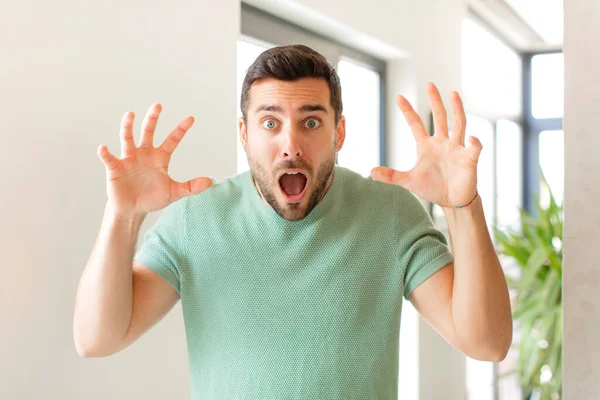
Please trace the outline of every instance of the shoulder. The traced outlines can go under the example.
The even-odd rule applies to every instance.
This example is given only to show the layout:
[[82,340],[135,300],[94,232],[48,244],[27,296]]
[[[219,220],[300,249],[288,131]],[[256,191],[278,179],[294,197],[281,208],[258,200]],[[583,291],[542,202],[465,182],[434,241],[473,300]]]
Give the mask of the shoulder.
[[423,229],[429,230],[434,226],[425,202],[421,200],[413,193],[407,189],[396,185],[381,182],[346,169],[341,170],[343,177],[344,205],[347,210],[352,210],[353,216],[358,216],[363,223],[373,223],[380,227],[389,226],[398,234],[405,235],[409,232],[421,233]]
[[247,187],[245,180],[250,178],[249,171],[218,181],[213,178],[213,185],[209,188],[200,193],[186,197],[185,211],[187,218],[197,219],[204,215],[208,217],[221,214],[226,214],[242,204]]
[[344,190],[349,194],[361,198],[370,203],[387,208],[393,208],[400,207],[405,210],[412,211],[424,209],[422,202],[413,193],[406,189],[396,185],[384,183],[371,178],[372,177],[365,177],[351,170],[337,166],[335,172],[343,176]]
[[197,203],[207,203],[215,200],[216,199],[220,199],[225,195],[233,197],[240,197],[244,190],[244,180],[249,179],[249,170],[231,177],[229,177],[221,181],[217,181],[215,178],[211,178],[214,184],[211,187],[196,195],[188,196],[190,205],[193,205]]

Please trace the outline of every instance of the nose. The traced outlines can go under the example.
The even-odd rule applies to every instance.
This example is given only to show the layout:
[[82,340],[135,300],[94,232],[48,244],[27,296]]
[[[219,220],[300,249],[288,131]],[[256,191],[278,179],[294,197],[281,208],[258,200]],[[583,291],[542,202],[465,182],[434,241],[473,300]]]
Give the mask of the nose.
[[282,156],[285,158],[294,158],[301,157],[302,155],[300,132],[293,128],[291,128],[286,132],[284,133],[285,137],[285,141],[282,150]]

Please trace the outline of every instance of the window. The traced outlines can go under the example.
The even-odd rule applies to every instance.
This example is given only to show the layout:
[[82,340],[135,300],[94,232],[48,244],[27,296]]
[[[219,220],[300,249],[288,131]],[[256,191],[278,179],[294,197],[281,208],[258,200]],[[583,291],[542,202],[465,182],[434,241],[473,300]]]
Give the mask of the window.
[[540,183],[540,168],[551,182],[551,187],[558,201],[562,200],[563,194],[564,159],[563,140],[564,76],[564,58],[562,52],[548,52],[546,53],[530,53],[524,55],[525,74],[524,85],[525,96],[524,111],[525,126],[523,143],[525,156],[524,169],[525,184],[523,190],[524,205],[530,212],[535,213],[538,195],[543,204],[549,200]]
[[[539,134],[539,142],[540,167],[551,191],[557,204],[562,204],[564,195],[564,134],[562,130],[559,131],[544,131]],[[540,200],[542,207],[547,207],[550,201],[549,194],[545,187],[541,184],[540,189]]]
[[538,119],[547,118],[562,118],[564,105],[564,58],[562,53],[555,53],[553,54],[542,54],[533,56],[531,62],[532,84],[532,113],[533,117]]
[[481,115],[498,117],[517,118],[522,114],[522,62],[520,56],[472,18],[466,18],[463,23],[462,30],[462,44],[463,48],[462,61],[462,87],[465,98],[465,106],[473,113]]
[[[478,16],[470,16],[463,23],[463,88],[470,132],[482,140],[484,149],[479,161],[478,182],[488,226],[518,229],[520,222],[520,209],[525,208],[535,214],[535,198],[539,194],[543,206],[549,202],[548,192],[540,182],[539,170],[543,172],[558,203],[562,202],[564,194],[564,150],[562,125],[564,78],[563,54],[559,52],[533,53],[518,54],[482,24]],[[494,365],[492,373],[489,364],[467,359],[467,385],[470,399],[512,399],[521,397],[518,377],[510,375],[491,382],[489,376],[504,374],[514,369],[518,353],[512,349],[504,361]],[[562,9],[561,1],[525,0],[507,0],[548,42],[562,42],[562,20],[560,25],[548,22]],[[514,338],[518,342],[519,330],[515,323]],[[511,272],[509,263],[502,260],[507,272]],[[493,139],[490,144],[490,125],[493,131]],[[547,15],[538,11],[542,5]],[[494,200],[486,202],[485,196]]]
[[496,207],[496,223],[501,228],[517,228],[520,223],[520,210],[522,207],[522,183],[523,177],[522,146],[523,138],[521,126],[513,121],[507,120],[499,120],[496,125],[497,136],[496,139],[496,164],[501,167],[497,168],[496,175],[497,202]]
[[[257,57],[270,46],[267,44],[258,44],[250,38],[243,38],[238,41],[237,52],[237,109],[238,117],[239,119],[242,115],[240,107],[242,85],[247,70]],[[237,145],[237,170],[239,174],[249,169],[246,155],[238,136]]]
[[[354,170],[364,176],[368,176],[372,168],[385,164],[384,153],[385,117],[384,113],[385,85],[385,62],[363,53],[312,33],[242,3],[242,36],[238,44],[238,105],[241,95],[241,87],[247,69],[261,52],[273,46],[302,43],[322,53],[337,70],[342,87],[343,114],[346,119],[346,137],[344,146],[338,154],[338,165]],[[237,152],[238,158],[238,173],[249,169],[247,158],[238,138]]]
[[[463,43],[462,76],[465,107],[468,114],[466,136],[475,136],[481,141],[483,148],[478,164],[478,190],[481,197],[488,228],[493,238],[493,226],[512,226],[518,223],[520,217],[519,210],[522,206],[522,187],[523,177],[522,144],[523,138],[521,125],[517,121],[521,120],[523,104],[523,63],[520,55],[492,33],[474,17],[467,17],[463,24]],[[514,364],[515,355],[511,353],[502,363],[481,362],[467,357],[466,368],[466,381],[469,399],[481,399],[520,398],[518,383],[511,379],[496,380],[498,373],[510,370]]]
[[379,165],[380,151],[380,77],[378,72],[353,60],[344,58],[338,62],[338,72],[343,90],[342,96],[346,121],[346,137],[344,147],[338,155],[338,164],[348,168],[368,177],[372,168]]

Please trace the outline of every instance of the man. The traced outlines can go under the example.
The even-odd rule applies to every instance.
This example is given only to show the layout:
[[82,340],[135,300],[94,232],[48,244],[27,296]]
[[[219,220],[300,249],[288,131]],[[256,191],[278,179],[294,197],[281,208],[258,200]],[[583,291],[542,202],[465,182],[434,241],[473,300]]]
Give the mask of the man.
[[[249,69],[242,88],[240,135],[251,170],[216,184],[204,176],[184,183],[173,182],[166,172],[171,155],[194,120],[185,118],[158,149],[152,143],[161,105],[152,106],[145,117],[139,148],[133,143],[133,113],[126,113],[121,126],[122,152],[120,160],[101,145],[99,155],[106,167],[108,200],[99,238],[81,278],[75,306],[74,333],[78,353],[87,357],[110,355],[126,347],[161,319],[181,298],[187,338],[192,398],[397,399],[399,325],[403,298],[411,301],[418,311],[449,343],[473,358],[500,362],[506,355],[512,338],[511,312],[506,282],[487,229],[477,187],[476,167],[482,144],[473,138],[469,147],[464,147],[465,116],[459,96],[453,92],[454,132],[450,136],[445,108],[434,84],[427,86],[435,120],[435,134],[430,136],[407,100],[400,95],[397,101],[415,136],[419,156],[416,166],[406,173],[378,166],[369,179],[335,165],[336,153],[342,149],[345,137],[340,85],[336,72],[321,55],[305,46],[285,46],[264,51]],[[415,196],[445,206],[453,253]],[[167,207],[147,236],[134,258],[134,245],[140,224],[146,214]]]

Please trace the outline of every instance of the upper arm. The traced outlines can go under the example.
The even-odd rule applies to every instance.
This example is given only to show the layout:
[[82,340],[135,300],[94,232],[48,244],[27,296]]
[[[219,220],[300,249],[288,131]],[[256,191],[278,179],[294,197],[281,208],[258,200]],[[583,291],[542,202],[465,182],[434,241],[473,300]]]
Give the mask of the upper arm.
[[452,313],[452,299],[454,275],[454,263],[452,262],[443,267],[432,275],[412,291],[409,296],[409,300],[418,312],[442,337],[456,348],[460,349],[455,329]]
[[132,310],[131,321],[122,343],[121,349],[126,347],[134,342],[147,331],[156,324],[170,311],[180,298],[178,292],[168,283],[153,271],[143,264],[137,261],[133,261],[133,277]]

